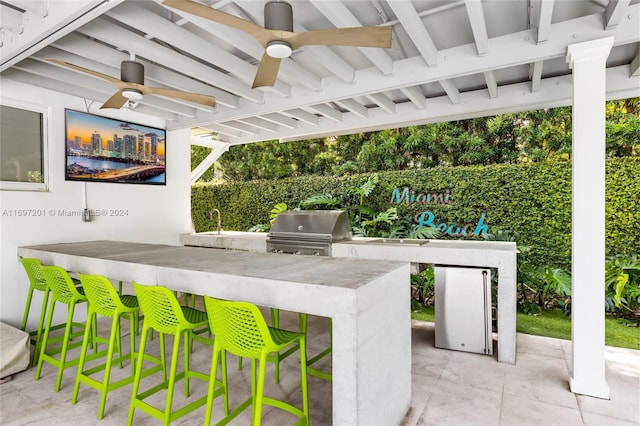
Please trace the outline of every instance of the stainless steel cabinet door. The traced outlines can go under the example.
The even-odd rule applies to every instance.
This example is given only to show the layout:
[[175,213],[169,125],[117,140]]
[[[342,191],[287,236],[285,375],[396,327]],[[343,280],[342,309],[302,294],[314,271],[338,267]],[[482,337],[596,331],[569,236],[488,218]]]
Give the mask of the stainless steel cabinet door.
[[491,326],[491,274],[489,269],[435,266],[435,347],[486,354],[493,354],[493,349]]

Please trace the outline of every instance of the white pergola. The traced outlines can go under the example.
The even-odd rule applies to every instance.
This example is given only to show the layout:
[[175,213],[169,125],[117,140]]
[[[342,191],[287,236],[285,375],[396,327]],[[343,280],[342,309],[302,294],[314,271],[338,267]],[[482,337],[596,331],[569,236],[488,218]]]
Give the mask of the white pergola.
[[[393,41],[391,49],[306,46],[283,61],[276,84],[271,88],[252,91],[251,84],[264,50],[256,40],[242,32],[162,5],[162,1],[89,0],[83,1],[6,0],[0,3],[0,39],[1,77],[104,103],[116,90],[109,82],[53,64],[45,58],[56,58],[118,78],[120,62],[133,56],[145,66],[146,84],[216,96],[218,106],[210,107],[151,95],[128,107],[165,120],[167,129],[192,129],[192,143],[214,148],[211,154],[192,174],[194,181],[231,145],[274,139],[288,141],[484,116],[526,110],[573,105],[573,357],[571,388],[576,393],[608,398],[609,393],[604,374],[604,313],[604,279],[604,101],[640,96],[640,5],[638,0],[504,0],[293,0],[295,31],[379,25],[392,27]],[[262,0],[206,0],[202,3],[263,26]]]

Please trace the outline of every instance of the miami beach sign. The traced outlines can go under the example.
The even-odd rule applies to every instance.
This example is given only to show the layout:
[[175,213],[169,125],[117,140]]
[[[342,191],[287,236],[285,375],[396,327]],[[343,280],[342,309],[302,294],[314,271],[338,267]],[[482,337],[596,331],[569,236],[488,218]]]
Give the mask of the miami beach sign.
[[[486,218],[486,212],[482,212],[479,219],[476,223],[459,224],[455,223],[447,223],[438,221],[431,210],[426,210],[415,216],[419,226],[425,226],[439,229],[444,234],[455,237],[467,237],[485,235],[488,231],[488,226],[484,223]],[[408,187],[401,188],[395,188],[392,192],[389,204],[421,204],[425,205],[440,204],[452,204],[452,199],[451,189],[447,189],[443,192],[427,193],[418,192]]]

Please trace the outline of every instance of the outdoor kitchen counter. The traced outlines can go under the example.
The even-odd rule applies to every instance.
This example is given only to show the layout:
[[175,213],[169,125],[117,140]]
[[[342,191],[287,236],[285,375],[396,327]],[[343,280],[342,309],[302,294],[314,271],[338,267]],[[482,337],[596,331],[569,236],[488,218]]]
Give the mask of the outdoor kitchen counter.
[[[498,268],[498,361],[514,364],[516,351],[516,293],[517,263],[516,244],[512,242],[501,242],[458,240],[420,240],[420,244],[415,240],[402,240],[406,243],[394,242],[384,243],[381,238],[372,238],[354,237],[352,241],[343,241],[332,244],[332,257],[390,260],[396,261],[456,266],[483,267]],[[222,234],[210,233],[182,234],[179,241],[185,245],[218,248],[231,248],[262,252],[266,251],[266,233],[224,231]]]
[[267,249],[266,239],[267,233],[259,232],[223,231],[219,234],[216,231],[208,232],[185,234],[180,234],[180,244],[187,246],[191,246],[213,248],[219,248],[250,251],[266,253]]
[[498,361],[514,364],[516,353],[516,308],[517,254],[515,242],[494,242],[459,240],[430,240],[424,243],[420,243],[416,240],[397,240],[385,244],[381,238],[357,238],[352,241],[343,241],[332,245],[332,256],[336,257],[403,261],[441,265],[468,267],[484,267],[497,268],[498,280],[497,326],[498,330]]
[[341,425],[399,424],[408,410],[411,397],[411,343],[409,263],[403,262],[273,254],[177,246],[107,241],[91,241],[23,247],[18,248],[18,256],[39,258],[43,263],[59,265],[70,271],[104,275],[114,280],[133,281],[151,285],[163,285],[175,290],[233,300],[244,300],[266,306],[333,318],[332,384],[333,388],[333,424]]

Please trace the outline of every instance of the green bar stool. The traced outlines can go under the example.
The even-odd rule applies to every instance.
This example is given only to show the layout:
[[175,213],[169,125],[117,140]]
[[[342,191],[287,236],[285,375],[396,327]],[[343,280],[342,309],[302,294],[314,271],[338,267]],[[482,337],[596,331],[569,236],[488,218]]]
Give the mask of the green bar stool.
[[[280,376],[280,362],[299,350],[299,345],[295,344],[283,351],[277,351],[267,356],[267,362],[274,362],[274,369],[275,383],[278,384]],[[274,328],[280,328],[280,310],[276,308],[270,308],[271,323]],[[300,331],[306,334],[306,314],[299,313],[298,316],[299,317]],[[307,366],[309,365],[309,361],[307,359]]]
[[[308,374],[328,381],[332,381],[332,374],[317,369],[310,366],[332,353],[332,322],[329,317],[329,335],[330,341],[329,346],[324,349],[320,352],[307,360],[307,370]],[[275,382],[279,384],[279,370],[280,362],[284,360],[299,348],[295,345],[282,352],[277,352],[268,356],[267,360],[274,363],[275,369]],[[298,313],[300,331],[306,335],[307,331],[308,317],[307,313]],[[278,328],[280,325],[280,310],[276,308],[271,308],[270,311],[272,326]],[[239,370],[242,366],[241,363],[243,359],[239,359]]]
[[[107,394],[133,382],[135,370],[135,339],[139,309],[138,301],[135,295],[122,295],[117,291],[108,278],[100,275],[86,275],[77,273],[89,302],[89,313],[85,331],[76,380],[71,403],[76,404],[81,383],[85,383],[101,392],[98,420],[104,417]],[[90,332],[97,319],[97,315],[111,319],[111,325],[110,334],[108,339],[96,336],[96,342],[103,342],[108,344],[107,350],[92,354],[88,354],[88,344]],[[123,317],[128,318],[130,323],[130,350],[128,354],[122,355],[120,321]],[[131,374],[111,383],[111,369],[114,362],[118,363],[119,367],[123,368],[123,361],[129,359],[131,364]],[[141,377],[145,377],[164,368],[159,362],[155,366],[142,372]],[[85,369],[85,363],[106,356],[106,362]],[[91,377],[100,372],[104,372],[101,380]],[[114,351],[119,355],[114,359]]]
[[[46,310],[50,292],[45,279],[41,272],[42,265],[39,259],[33,258],[25,258],[21,257],[20,260],[26,273],[30,283],[25,307],[21,327],[22,331],[26,331],[26,327],[34,291],[38,291],[43,292],[43,298],[39,320],[37,329],[29,332],[30,338],[32,343],[35,347],[31,363],[36,366],[42,341],[42,332],[44,328],[44,323],[46,316]],[[59,324],[50,328],[53,330],[60,329],[66,324]]]
[[[207,401],[207,394],[177,410],[172,410],[174,388],[177,381],[184,379],[184,396],[189,397],[189,383],[190,377],[208,382],[210,375],[190,369],[190,354],[194,337],[194,330],[199,330],[208,324],[207,313],[190,307],[180,306],[174,293],[167,288],[160,286],[148,286],[132,282],[144,317],[143,326],[128,417],[128,425],[132,425],[135,408],[140,409],[148,414],[161,420],[166,425],[204,405]],[[159,333],[163,376],[161,383],[139,393],[142,372],[143,360],[152,356],[145,354],[148,333],[151,329]],[[166,357],[164,346],[164,338],[167,333],[173,336],[173,348],[168,379],[165,371]],[[148,397],[166,389],[167,393],[165,407],[161,410],[144,401]],[[177,367],[180,349],[180,342],[184,334],[184,370],[177,374]],[[210,398],[221,395],[226,392],[219,381],[219,388],[211,389]],[[211,340],[198,335],[198,340],[211,344]]]
[[[329,345],[324,349],[312,357],[308,359],[307,363],[308,369],[307,367],[308,374],[319,378],[328,381],[332,381],[332,374],[317,369],[310,366],[312,365],[326,356],[332,354],[332,320],[333,319],[329,318]],[[308,315],[306,314],[299,314],[300,330],[306,335],[307,331]]]
[[[225,418],[216,424],[221,425],[227,424],[248,407],[252,406],[252,425],[261,425],[263,403],[286,411],[300,418],[296,424],[309,425],[309,417],[306,351],[306,338],[304,333],[294,332],[268,326],[257,306],[247,302],[224,301],[205,296],[204,300],[209,319],[210,327],[215,336],[206,412],[204,422],[205,426],[210,425],[214,398],[214,387],[217,381],[216,376],[219,357],[223,358],[223,385],[226,385],[225,357],[227,351],[237,356],[251,358],[252,374],[251,396],[230,413],[225,409]],[[291,345],[299,346],[301,383],[303,406],[302,410],[286,402],[265,396],[264,392],[267,358],[269,354],[283,350]],[[256,380],[256,361],[259,367]]]
[[[57,266],[42,266],[41,271],[46,280],[51,296],[45,330],[38,361],[35,380],[39,380],[44,361],[58,368],[55,390],[57,393],[60,389],[64,369],[78,365],[79,358],[67,360],[67,351],[83,344],[82,338],[71,343],[71,341],[83,335],[85,323],[74,322],[73,318],[76,304],[88,302],[81,287],[77,287],[65,269]],[[64,334],[61,338],[50,339],[51,326],[55,306],[57,302],[67,305],[67,317]],[[62,346],[49,348],[49,346],[61,341]],[[53,356],[59,353],[61,356],[57,359]],[[90,342],[93,347],[93,342],[90,335]],[[74,332],[74,328],[79,329]]]

